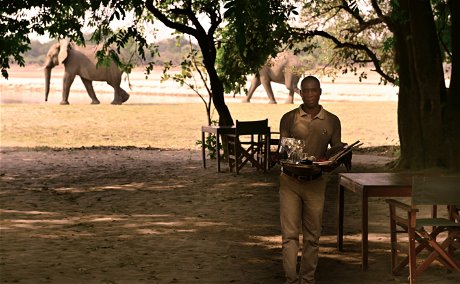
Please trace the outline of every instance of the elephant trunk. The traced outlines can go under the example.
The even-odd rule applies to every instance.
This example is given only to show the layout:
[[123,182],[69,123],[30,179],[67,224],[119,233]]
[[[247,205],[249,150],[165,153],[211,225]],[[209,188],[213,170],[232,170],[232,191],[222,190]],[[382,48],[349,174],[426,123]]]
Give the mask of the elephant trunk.
[[49,100],[48,99],[49,92],[50,88],[50,81],[51,73],[51,69],[50,67],[46,67],[44,68],[45,78],[45,101]]

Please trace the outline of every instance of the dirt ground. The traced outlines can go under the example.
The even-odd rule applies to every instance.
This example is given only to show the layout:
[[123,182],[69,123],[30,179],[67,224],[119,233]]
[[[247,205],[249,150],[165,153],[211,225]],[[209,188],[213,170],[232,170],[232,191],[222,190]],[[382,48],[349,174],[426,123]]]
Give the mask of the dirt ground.
[[[223,173],[217,173],[214,160],[208,160],[206,169],[202,168],[201,153],[196,150],[169,150],[130,148],[101,147],[86,149],[48,150],[29,150],[25,148],[2,148],[0,154],[0,215],[0,277],[1,283],[257,283],[266,284],[283,282],[278,202],[278,166],[263,174],[251,168],[244,168],[239,176],[229,173],[227,165],[223,164]],[[370,200],[369,271],[361,272],[359,232],[359,203],[356,195],[347,192],[345,202],[345,251],[339,252],[336,248],[336,216],[337,172],[346,170],[340,167],[331,177],[327,192],[317,283],[406,283],[405,275],[395,277],[390,272],[390,252],[388,210],[385,200],[375,198]],[[370,153],[354,154],[352,171],[386,171],[385,165],[391,158]],[[435,265],[422,275],[418,283],[460,283],[460,277]]]

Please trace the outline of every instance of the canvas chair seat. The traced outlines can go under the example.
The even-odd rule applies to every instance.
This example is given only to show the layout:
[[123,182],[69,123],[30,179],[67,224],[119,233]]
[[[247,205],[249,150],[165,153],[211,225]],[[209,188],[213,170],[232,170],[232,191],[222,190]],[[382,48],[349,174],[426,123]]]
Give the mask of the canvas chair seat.
[[242,121],[236,120],[235,130],[235,134],[231,134],[227,135],[228,141],[228,160],[230,171],[231,173],[235,169],[237,175],[240,171],[245,165],[249,164],[254,167],[265,172],[267,169],[267,162],[269,146],[268,146],[270,134],[270,129],[268,126],[268,119],[263,120],[253,121]]
[[[409,205],[393,199],[386,200],[389,205],[390,213],[391,252],[392,268],[392,273],[398,276],[406,266],[409,266],[409,280],[410,284],[414,284],[419,276],[426,270],[433,261],[437,260],[450,270],[460,273],[460,264],[455,257],[454,253],[456,249],[455,244],[460,239],[460,219],[458,216],[458,208],[460,208],[460,177],[422,176],[414,176],[412,185],[411,204]],[[406,249],[407,255],[403,258],[399,258],[399,252],[403,250],[397,235],[402,233],[407,235],[408,249]],[[432,218],[424,218],[417,217],[421,207],[429,205],[432,209]],[[439,205],[447,205],[448,213],[446,218],[437,217],[437,209]],[[418,261],[417,256],[421,257],[421,251],[428,250],[428,255],[422,261]],[[398,227],[403,229],[402,231],[397,229]],[[444,233],[442,238],[439,234]]]
[[420,218],[422,219],[417,219],[416,222],[415,229],[420,230],[424,228],[422,227],[434,227],[432,226],[439,227],[448,228],[452,230],[456,230],[456,229],[460,230],[460,223],[455,223],[448,219],[444,218]]

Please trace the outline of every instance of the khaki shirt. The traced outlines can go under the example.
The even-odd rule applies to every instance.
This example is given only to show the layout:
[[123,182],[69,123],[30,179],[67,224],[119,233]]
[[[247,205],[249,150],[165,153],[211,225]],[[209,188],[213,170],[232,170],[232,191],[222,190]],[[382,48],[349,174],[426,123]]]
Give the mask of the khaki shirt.
[[332,147],[343,147],[341,140],[341,126],[339,118],[335,115],[327,111],[321,106],[320,112],[314,117],[312,117],[303,110],[301,106],[284,114],[280,122],[280,137],[291,137],[306,141],[306,150],[309,155],[313,155],[318,159],[325,159],[329,144]]

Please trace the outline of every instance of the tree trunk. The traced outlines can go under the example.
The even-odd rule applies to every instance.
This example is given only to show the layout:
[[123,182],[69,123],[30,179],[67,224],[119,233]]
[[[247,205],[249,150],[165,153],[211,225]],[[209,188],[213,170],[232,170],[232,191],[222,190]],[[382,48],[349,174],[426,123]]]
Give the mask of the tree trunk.
[[219,115],[219,125],[224,126],[230,126],[234,124],[232,117],[228,108],[226,104],[225,104],[223,84],[217,74],[216,68],[211,68],[214,70],[207,70],[210,77],[210,81],[213,101],[215,107]]
[[420,99],[418,95],[417,85],[412,83],[415,81],[413,68],[409,44],[405,39],[409,31],[409,27],[405,25],[396,25],[394,32],[397,63],[399,68],[399,87],[397,116],[398,120],[398,131],[400,142],[400,156],[396,166],[399,168],[409,168],[412,163],[419,164],[423,164],[423,152],[420,146],[418,147],[421,135],[421,125],[418,111],[418,107]]
[[420,92],[420,99],[419,109],[421,122],[423,126],[421,139],[424,156],[424,168],[440,166],[446,166],[443,160],[445,156],[443,144],[444,139],[443,131],[442,110],[441,105],[445,104],[446,90],[443,69],[443,63],[433,15],[431,5],[429,0],[417,1],[409,1],[409,15],[412,41],[411,50],[413,55],[415,70],[416,83]]
[[447,166],[445,158],[449,151],[445,146],[442,115],[442,104],[446,91],[443,72],[441,55],[438,43],[431,7],[429,0],[416,1],[406,0],[400,0],[398,11],[399,16],[395,22],[395,34],[400,84],[400,88],[398,104],[398,125],[401,148],[401,154],[397,166],[401,168],[419,169],[443,166]]
[[219,125],[224,126],[229,126],[233,125],[233,120],[229,110],[226,104],[225,104],[223,84],[218,75],[215,67],[216,55],[216,50],[214,44],[214,39],[211,37],[206,35],[202,35],[196,37],[202,53],[203,55],[203,62],[207,72],[209,76],[211,88],[213,102],[216,109],[219,115]]
[[449,89],[447,96],[447,101],[443,118],[445,122],[446,142],[446,147],[451,150],[450,154],[447,158],[449,159],[449,168],[459,171],[460,169],[460,132],[458,128],[460,124],[460,37],[458,36],[460,33],[460,1],[456,0],[450,0],[451,18],[451,22],[452,26],[451,33],[452,48],[451,52],[452,54],[451,75]]
[[452,100],[459,101],[460,99],[460,45],[460,37],[458,36],[460,33],[460,1],[451,0],[449,4],[450,4],[451,16],[451,26],[452,62],[451,76],[450,87],[449,87]]

